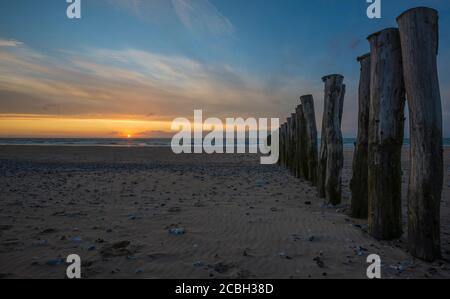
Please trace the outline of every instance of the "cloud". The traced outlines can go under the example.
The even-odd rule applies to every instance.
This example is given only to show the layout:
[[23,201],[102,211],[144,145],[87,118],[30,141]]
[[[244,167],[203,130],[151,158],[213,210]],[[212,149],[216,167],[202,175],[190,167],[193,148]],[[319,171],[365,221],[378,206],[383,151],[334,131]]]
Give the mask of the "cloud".
[[23,45],[23,43],[15,40],[8,40],[0,39],[0,47],[18,47],[22,45]]
[[[135,119],[140,120],[149,120],[149,111],[151,111],[151,121],[169,121],[180,116],[191,117],[194,109],[203,109],[206,116],[229,117],[263,117],[279,117],[287,114],[298,101],[297,92],[312,84],[294,76],[284,76],[278,79],[271,77],[263,77],[226,64],[209,64],[180,56],[164,55],[136,49],[104,49],[94,48],[76,52],[65,51],[45,55],[25,46],[16,48],[0,48],[0,93],[2,114],[15,114],[54,115],[59,117]],[[272,87],[274,80],[278,82],[276,90]]]
[[232,35],[234,31],[234,27],[231,22],[218,11],[216,7],[207,0],[172,0],[175,11],[182,24],[187,28],[192,31],[208,32],[214,35]]
[[234,27],[228,18],[222,15],[218,9],[208,0],[154,0],[150,1],[140,0],[103,0],[116,9],[133,15],[143,20],[157,22],[163,22],[162,18],[169,19],[176,17],[182,25],[191,32],[198,34],[209,34],[215,36],[231,36],[234,31]]

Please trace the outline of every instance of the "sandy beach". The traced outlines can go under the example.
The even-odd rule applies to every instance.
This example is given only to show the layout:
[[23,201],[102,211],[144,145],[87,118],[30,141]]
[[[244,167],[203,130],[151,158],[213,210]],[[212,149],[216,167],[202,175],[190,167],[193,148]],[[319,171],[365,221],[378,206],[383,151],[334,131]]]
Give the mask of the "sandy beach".
[[[261,166],[256,155],[175,155],[167,148],[61,147],[31,146],[1,146],[0,154],[0,278],[64,278],[66,270],[64,259],[70,254],[79,254],[82,260],[82,276],[86,278],[348,278],[366,278],[367,256],[375,253],[382,257],[382,274],[384,278],[450,278],[450,183],[450,151],[445,149],[445,174],[442,207],[442,246],[444,259],[431,264],[415,259],[408,254],[404,240],[380,243],[366,233],[366,222],[353,220],[348,215],[349,190],[348,185],[351,173],[352,150],[345,150],[344,185],[345,204],[338,207],[325,206],[309,183],[292,177],[287,171],[277,166]],[[404,150],[403,201],[405,205],[408,170],[408,151]],[[404,221],[406,226],[406,207]]]

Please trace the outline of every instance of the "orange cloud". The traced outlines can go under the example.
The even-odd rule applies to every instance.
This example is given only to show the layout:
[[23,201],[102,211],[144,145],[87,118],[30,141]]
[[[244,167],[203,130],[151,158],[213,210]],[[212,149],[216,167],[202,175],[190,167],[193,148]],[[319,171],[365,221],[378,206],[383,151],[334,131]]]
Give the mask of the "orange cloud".
[[[39,53],[18,42],[16,47],[0,47],[0,104],[1,136],[24,135],[76,135],[103,136],[109,132],[126,130],[132,122],[117,125],[116,120],[123,121],[137,120],[140,125],[130,127],[129,131],[133,133],[156,131],[167,131],[168,124],[177,117],[190,117],[195,109],[203,109],[207,115],[221,118],[230,117],[278,117],[295,106],[298,89],[312,84],[296,78],[287,78],[277,81],[277,89],[273,91],[270,80],[253,75],[229,65],[202,63],[185,57],[164,55],[135,49],[112,50],[108,49],[88,49],[81,52],[59,51],[58,55],[50,56]],[[10,115],[22,115],[21,119],[13,119]]]

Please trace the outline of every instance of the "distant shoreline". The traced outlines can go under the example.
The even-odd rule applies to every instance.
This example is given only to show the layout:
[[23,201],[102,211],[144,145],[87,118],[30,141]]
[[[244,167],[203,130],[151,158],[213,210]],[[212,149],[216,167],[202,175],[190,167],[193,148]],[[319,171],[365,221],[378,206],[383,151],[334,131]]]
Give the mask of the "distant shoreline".
[[[55,146],[78,147],[171,147],[171,138],[133,138],[129,139],[123,138],[0,138],[0,146]],[[356,138],[343,138],[344,148],[349,149],[353,149]],[[443,145],[445,149],[450,147],[450,138],[444,138]],[[409,139],[404,139],[404,147],[409,147]],[[246,144],[255,144],[257,141],[250,142],[247,140]],[[320,138],[317,143],[320,145]]]

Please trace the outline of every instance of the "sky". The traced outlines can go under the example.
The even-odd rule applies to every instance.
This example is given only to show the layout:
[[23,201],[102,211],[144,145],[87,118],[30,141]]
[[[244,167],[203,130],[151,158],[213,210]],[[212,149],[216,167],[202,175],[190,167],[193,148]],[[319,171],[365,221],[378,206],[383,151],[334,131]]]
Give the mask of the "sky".
[[320,133],[323,105],[323,75],[338,73],[344,75],[347,87],[342,128],[344,137],[355,137],[357,129],[359,66],[355,58],[370,51],[366,36],[385,28],[397,26],[395,18],[405,10],[417,6],[428,6],[438,9],[440,16],[439,72],[445,136],[450,137],[450,0],[382,0],[382,19],[368,19],[366,15],[367,0],[140,0],[81,0],[82,19],[68,19],[66,15],[67,4],[65,0],[0,0],[0,137],[159,137],[171,137],[170,126],[173,119],[180,117],[192,118],[194,109],[202,109],[205,117],[278,117],[282,121],[294,111],[301,95],[314,94],[317,123]]

